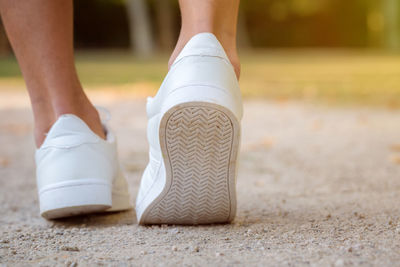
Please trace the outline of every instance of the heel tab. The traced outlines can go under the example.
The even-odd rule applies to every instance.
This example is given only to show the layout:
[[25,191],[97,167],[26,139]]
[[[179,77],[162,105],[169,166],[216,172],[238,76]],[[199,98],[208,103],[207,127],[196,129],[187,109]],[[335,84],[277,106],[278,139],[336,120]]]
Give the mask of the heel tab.
[[199,33],[193,36],[186,44],[180,53],[175,60],[172,66],[179,62],[183,58],[189,56],[211,56],[220,57],[230,62],[226,54],[224,49],[221,44],[217,38],[213,33],[207,32],[202,32],[204,33]]
[[59,116],[57,120],[49,130],[43,143],[37,150],[38,151],[51,147],[65,148],[69,148],[77,146],[84,143],[94,143],[98,142],[101,138],[95,134],[83,120],[77,116],[73,114],[64,114]]

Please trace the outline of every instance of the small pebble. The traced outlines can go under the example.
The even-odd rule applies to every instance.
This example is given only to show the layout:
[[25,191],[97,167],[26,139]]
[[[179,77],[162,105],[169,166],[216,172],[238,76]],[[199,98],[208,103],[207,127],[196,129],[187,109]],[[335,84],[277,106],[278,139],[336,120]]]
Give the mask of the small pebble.
[[61,245],[60,250],[67,251],[76,251],[74,252],[80,251],[78,247],[74,246],[62,246]]
[[339,267],[344,266],[344,262],[343,259],[340,259],[336,260],[336,262],[334,264],[335,267]]
[[181,232],[179,230],[175,228],[176,229],[170,229],[168,232],[172,234],[177,234]]
[[364,249],[364,246],[361,244],[356,244],[354,247],[354,249],[358,250],[363,249]]

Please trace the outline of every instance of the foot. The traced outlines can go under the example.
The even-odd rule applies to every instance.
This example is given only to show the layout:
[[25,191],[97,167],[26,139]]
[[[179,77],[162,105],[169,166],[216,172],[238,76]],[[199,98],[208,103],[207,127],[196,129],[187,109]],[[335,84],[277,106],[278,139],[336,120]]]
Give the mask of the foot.
[[149,119],[148,128],[148,140],[150,145],[149,162],[144,172],[136,202],[136,211],[139,224],[202,224],[231,222],[236,214],[236,196],[235,189],[237,162],[240,138],[240,122],[242,115],[242,105],[240,91],[234,69],[220,44],[214,35],[209,33],[201,33],[192,38],[177,57],[156,96],[148,100],[147,111]]
[[101,138],[91,130],[83,120],[73,114],[66,114],[59,117],[50,130],[40,148],[36,150],[37,180],[41,215],[47,219],[52,219],[109,210],[113,211],[129,209],[130,207],[127,183],[120,169],[117,153],[115,137],[107,126],[103,124],[106,139]]

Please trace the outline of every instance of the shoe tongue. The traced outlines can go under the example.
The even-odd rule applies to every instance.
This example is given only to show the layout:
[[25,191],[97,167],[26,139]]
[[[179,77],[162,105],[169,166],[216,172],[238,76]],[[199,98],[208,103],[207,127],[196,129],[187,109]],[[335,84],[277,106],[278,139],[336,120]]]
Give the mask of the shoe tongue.
[[61,115],[58,119],[53,125],[48,133],[44,142],[41,148],[44,148],[49,146],[64,147],[69,147],[78,145],[87,142],[96,142],[100,139],[87,125],[83,120],[76,116],[72,114],[64,114],[66,115]]
[[215,56],[223,58],[229,61],[229,60],[222,46],[214,34],[205,32],[204,33],[200,33],[192,37],[185,46],[175,60],[173,64],[177,63],[180,60],[184,57],[189,56],[197,55],[204,56]]

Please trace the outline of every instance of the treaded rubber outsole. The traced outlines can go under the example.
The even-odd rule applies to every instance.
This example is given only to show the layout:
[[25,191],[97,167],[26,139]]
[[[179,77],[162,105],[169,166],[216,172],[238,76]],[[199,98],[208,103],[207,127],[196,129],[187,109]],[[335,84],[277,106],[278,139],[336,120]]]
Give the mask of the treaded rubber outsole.
[[233,114],[228,109],[216,104],[204,102],[190,102],[177,105],[166,112],[161,120],[159,133],[162,152],[166,170],[166,185],[160,195],[147,207],[140,220],[140,224],[199,224],[226,223],[232,221],[236,212],[236,200],[235,179],[236,165],[240,134],[239,123]]

